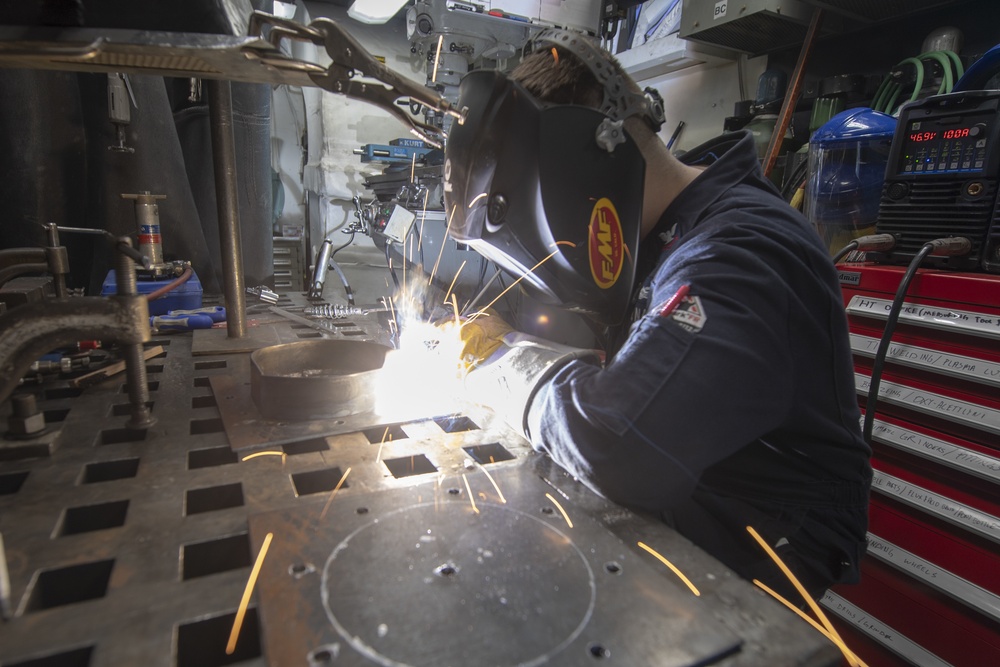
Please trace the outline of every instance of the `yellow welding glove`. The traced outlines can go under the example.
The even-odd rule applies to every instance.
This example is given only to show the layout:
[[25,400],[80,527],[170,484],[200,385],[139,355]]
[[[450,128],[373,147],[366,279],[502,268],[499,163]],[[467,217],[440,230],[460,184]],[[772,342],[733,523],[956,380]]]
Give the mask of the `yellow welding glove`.
[[468,368],[474,368],[480,365],[490,358],[502,345],[504,336],[514,330],[492,307],[475,316],[461,323],[460,328],[460,335],[462,342],[462,359]]
[[580,359],[600,364],[600,353],[596,350],[576,348],[556,343],[509,329],[497,339],[498,327],[494,326],[493,337],[485,336],[484,340],[490,340],[476,349],[480,352],[489,351],[488,356],[479,358],[481,363],[472,367],[465,379],[466,395],[468,399],[490,408],[521,436],[529,437],[526,424],[528,410],[536,392],[557,370],[573,360]]

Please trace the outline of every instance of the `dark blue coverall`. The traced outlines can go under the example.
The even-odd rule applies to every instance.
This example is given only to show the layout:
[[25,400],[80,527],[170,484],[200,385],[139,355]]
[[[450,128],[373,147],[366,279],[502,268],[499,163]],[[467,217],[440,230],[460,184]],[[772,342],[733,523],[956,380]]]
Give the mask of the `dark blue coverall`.
[[[834,266],[810,223],[785,203],[762,173],[749,132],[722,136],[685,155],[682,162],[709,167],[671,203],[639,252],[652,257],[650,274],[636,278],[648,284],[648,311],[633,323],[623,344],[603,369],[580,360],[567,363],[535,392],[526,421],[532,442],[585,484],[619,504],[658,513],[679,532],[746,578],[758,578],[788,591],[783,575],[745,529],[751,525],[781,554],[815,597],[834,582],[856,582],[865,545],[871,450],[861,436],[845,312]],[[661,316],[661,306],[685,284],[690,291],[675,311]],[[668,250],[661,250],[668,235],[675,239]]]

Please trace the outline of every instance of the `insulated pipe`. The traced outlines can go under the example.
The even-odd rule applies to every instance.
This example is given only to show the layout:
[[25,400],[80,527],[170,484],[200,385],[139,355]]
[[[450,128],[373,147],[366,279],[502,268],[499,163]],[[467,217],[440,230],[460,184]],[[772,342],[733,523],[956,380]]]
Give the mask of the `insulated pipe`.
[[228,80],[210,80],[203,82],[206,88],[209,105],[219,230],[222,261],[228,337],[241,338],[246,335],[246,313],[244,279],[237,193],[237,180],[231,84]]

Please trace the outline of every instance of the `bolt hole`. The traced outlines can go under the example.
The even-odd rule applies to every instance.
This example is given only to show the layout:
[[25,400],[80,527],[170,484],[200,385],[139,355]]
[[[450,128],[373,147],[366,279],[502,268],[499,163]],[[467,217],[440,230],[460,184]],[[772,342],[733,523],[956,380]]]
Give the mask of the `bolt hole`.
[[444,564],[435,569],[435,573],[439,575],[439,576],[448,577],[455,575],[457,573],[457,569],[454,565],[450,564]]
[[610,651],[602,645],[598,644],[594,644],[589,647],[589,652],[592,657],[596,659],[601,659],[610,657]]
[[459,495],[461,491],[457,488],[453,487],[448,489],[448,493],[451,495]]
[[369,512],[369,508],[365,507],[359,507],[356,509],[356,513],[360,515],[366,514]]
[[306,572],[307,568],[303,563],[297,563],[292,565],[290,569],[293,574],[300,574]]
[[543,514],[550,515],[554,513],[554,509],[550,507],[544,507],[540,509]]
[[605,569],[608,573],[613,574],[620,574],[622,570],[621,566],[616,562],[611,562],[605,563]]
[[330,650],[323,648],[325,649],[318,649],[309,654],[308,659],[309,657],[310,664],[317,664],[321,665],[330,663],[333,659],[333,654]]

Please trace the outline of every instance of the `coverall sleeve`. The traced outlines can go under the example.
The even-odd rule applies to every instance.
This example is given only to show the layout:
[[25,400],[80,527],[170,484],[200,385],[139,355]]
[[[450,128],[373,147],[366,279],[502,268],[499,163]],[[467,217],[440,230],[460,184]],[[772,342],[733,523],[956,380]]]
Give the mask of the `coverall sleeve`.
[[[622,349],[604,369],[578,360],[567,364],[536,392],[529,409],[528,428],[533,447],[548,454],[561,466],[592,489],[621,505],[661,511],[689,497],[704,470],[778,427],[785,420],[792,402],[792,357],[789,347],[788,288],[771,267],[753,234],[742,235],[737,227],[727,232],[727,238],[685,243],[655,273],[650,313],[634,324]],[[659,313],[659,307],[684,284],[689,285],[689,298],[700,303],[705,318],[700,331]]]

